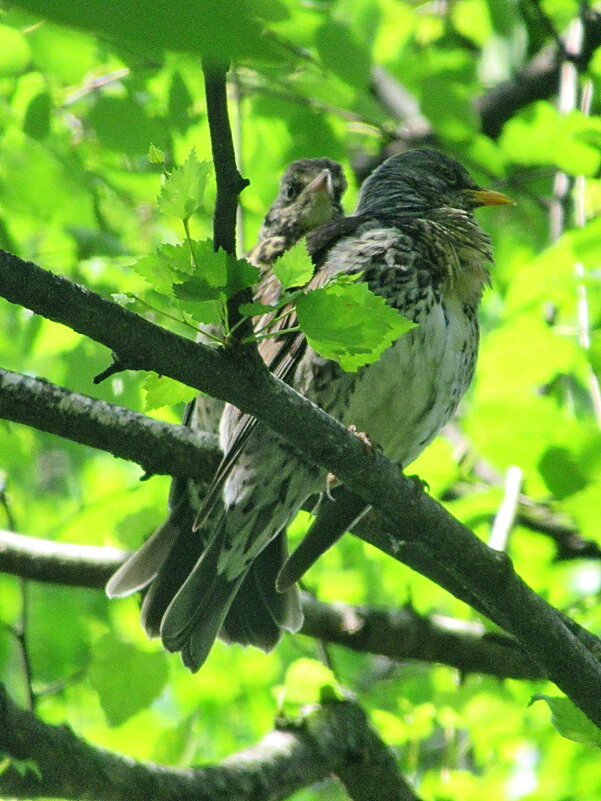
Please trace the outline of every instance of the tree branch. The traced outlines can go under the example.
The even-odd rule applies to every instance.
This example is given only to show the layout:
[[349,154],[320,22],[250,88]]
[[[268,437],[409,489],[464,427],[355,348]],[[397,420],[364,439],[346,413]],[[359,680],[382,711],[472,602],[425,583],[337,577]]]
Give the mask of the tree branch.
[[164,423],[122,407],[76,393],[47,381],[0,369],[0,417],[110,452],[114,455],[140,464],[148,474],[164,474],[201,479],[213,474],[220,460],[220,450],[215,436],[186,427]]
[[346,428],[270,374],[266,369],[242,357],[235,348],[219,352],[176,335],[56,275],[2,252],[0,256],[0,295],[69,326],[112,349],[129,368],[153,370],[221,398],[258,418],[306,455],[308,459],[334,473],[354,493],[383,513],[388,533],[376,546],[404,559],[408,547],[423,549],[452,581],[452,593],[464,587],[489,617],[514,637],[547,674],[597,725],[601,725],[601,664],[580,638],[580,629],[542,600],[517,576],[507,555],[492,551],[424,492],[417,491],[414,482],[401,476],[398,467],[376,450],[368,451]]
[[300,722],[286,724],[267,735],[260,743],[217,764],[191,770],[164,767],[153,763],[142,763],[90,745],[65,726],[53,726],[44,723],[31,713],[16,706],[0,687],[0,751],[15,759],[31,761],[36,769],[22,770],[10,766],[0,774],[0,794],[17,798],[54,797],[103,801],[171,801],[215,801],[226,798],[252,801],[284,799],[301,789],[336,774],[351,791],[351,798],[362,801],[375,798],[369,783],[378,780],[381,790],[376,796],[382,801],[419,801],[399,773],[391,753],[368,723],[365,714],[357,705],[349,702],[330,702],[304,714]]
[[[240,193],[250,182],[242,177],[237,169],[227,103],[227,65],[210,63],[203,58],[203,70],[205,81],[205,93],[213,159],[216,174],[217,194],[213,222],[213,238],[215,251],[221,248],[234,257],[236,251],[236,218],[238,197]],[[239,305],[252,300],[252,291],[247,289],[228,300],[228,324],[231,329],[241,320]],[[253,333],[251,321],[249,320],[236,329],[238,341]]]
[[337,603],[325,604],[305,595],[301,596],[305,619],[301,633],[329,643],[335,643],[357,651],[381,655],[396,660],[415,660],[438,663],[453,667],[464,673],[483,673],[501,678],[534,679],[544,678],[543,672],[516,644],[514,639],[501,634],[487,633],[482,626],[451,619],[418,614],[411,606],[388,610]]

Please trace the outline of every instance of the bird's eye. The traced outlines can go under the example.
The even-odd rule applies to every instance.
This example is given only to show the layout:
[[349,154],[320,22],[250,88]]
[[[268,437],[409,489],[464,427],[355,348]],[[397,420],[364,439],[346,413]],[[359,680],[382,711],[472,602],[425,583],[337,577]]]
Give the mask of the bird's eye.
[[301,190],[301,185],[297,182],[289,182],[284,188],[283,196],[286,201],[291,201],[295,199],[299,194]]
[[441,164],[438,171],[441,178],[453,186],[457,185],[459,181],[459,177],[453,167],[445,164]]

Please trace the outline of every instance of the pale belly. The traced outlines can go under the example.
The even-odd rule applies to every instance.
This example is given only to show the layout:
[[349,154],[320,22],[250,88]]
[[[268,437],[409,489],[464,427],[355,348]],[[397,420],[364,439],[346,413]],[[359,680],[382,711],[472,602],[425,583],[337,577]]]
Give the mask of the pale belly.
[[459,302],[454,300],[446,301],[446,311],[440,306],[435,306],[422,324],[398,340],[379,360],[361,370],[340,419],[346,425],[355,425],[357,430],[365,432],[375,444],[379,445],[387,456],[405,467],[415,459],[451,417],[472,378],[478,340],[478,330],[475,316],[466,316]]

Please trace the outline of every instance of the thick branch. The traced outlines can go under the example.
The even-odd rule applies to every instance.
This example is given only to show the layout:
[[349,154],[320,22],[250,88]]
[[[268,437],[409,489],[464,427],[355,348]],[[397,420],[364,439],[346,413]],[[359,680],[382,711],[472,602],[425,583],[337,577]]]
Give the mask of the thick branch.
[[403,530],[403,541],[389,533],[385,548],[399,553],[408,543],[426,548],[436,563],[444,566],[456,585],[467,588],[494,621],[517,638],[521,645],[548,675],[594,722],[601,726],[601,665],[578,637],[578,626],[569,627],[556,611],[528,588],[515,572],[508,556],[491,550],[425,493],[416,492],[415,484],[401,475],[397,467],[376,450],[369,451],[344,427],[266,371],[257,359],[241,359],[237,348],[218,352],[175,335],[90,292],[7,253],[0,253],[0,294],[8,299],[65,324],[111,348],[128,367],[157,371],[230,402],[261,420],[309,458],[335,474],[355,493],[382,512],[393,531]]
[[544,678],[544,673],[517,646],[513,639],[505,635],[489,634],[479,625],[443,618],[420,615],[410,607],[386,610],[337,603],[325,604],[305,595],[303,599],[304,624],[301,633],[362,652],[382,655],[397,660],[418,660],[443,664],[454,667],[464,673],[482,673],[504,678],[531,679]]
[[365,791],[371,764],[383,790],[377,796],[384,801],[416,801],[416,797],[400,775],[389,751],[369,725],[362,710],[351,702],[331,702],[307,714],[299,724],[271,732],[258,744],[215,765],[192,770],[163,767],[153,763],[141,763],[93,746],[77,736],[67,726],[51,726],[13,704],[0,687],[0,751],[16,759],[33,761],[41,776],[33,770],[22,772],[10,766],[0,774],[0,794],[17,798],[54,797],[103,801],[173,801],[217,801],[232,797],[244,801],[262,801],[283,799],[333,773],[355,788],[352,798],[362,801],[374,798]]
[[182,426],[164,423],[127,409],[79,394],[46,381],[0,369],[0,417],[37,428],[80,443],[107,451],[116,456],[139,463],[147,473],[166,474],[185,477],[204,478],[213,474],[220,459],[217,437]]
[[[516,644],[512,638],[499,634],[487,634],[481,626],[448,619],[435,619],[421,615],[407,607],[390,611],[340,604],[324,604],[303,592],[302,603],[305,620],[300,633],[331,643],[339,644],[354,650],[380,655],[399,660],[412,659],[437,662],[457,668],[464,673],[473,672],[489,674],[502,678],[536,679],[544,677],[543,673]],[[44,582],[102,589],[110,577],[128,555],[116,549],[66,544],[24,536],[0,530],[0,571]]]

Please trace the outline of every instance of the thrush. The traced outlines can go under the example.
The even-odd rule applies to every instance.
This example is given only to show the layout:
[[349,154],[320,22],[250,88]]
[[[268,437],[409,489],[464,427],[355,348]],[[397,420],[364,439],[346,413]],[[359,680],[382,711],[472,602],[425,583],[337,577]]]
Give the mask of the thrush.
[[[193,524],[209,485],[175,478],[170,490],[168,518],[110,580],[106,590],[110,596],[121,596],[147,588],[142,607],[142,621],[149,636],[158,636],[165,610],[200,558],[206,543],[201,533],[193,531]],[[281,177],[277,196],[264,218],[256,244],[245,257],[261,270],[261,277],[254,296],[266,304],[278,300],[280,286],[272,271],[273,264],[310,230],[343,215],[341,199],[347,185],[341,165],[327,158],[299,159],[291,163]],[[184,419],[184,425],[217,434],[224,405],[220,400],[200,395],[188,406]],[[287,554],[284,534],[258,557],[255,570],[263,575],[276,574]],[[251,575],[247,588],[243,587],[229,614],[231,627],[236,630],[235,620],[241,616],[237,608],[243,604],[260,608],[262,603]],[[272,580],[269,590],[273,596],[271,606],[285,601],[285,597],[277,593]],[[269,634],[272,641],[279,636],[279,628],[271,623]],[[220,334],[220,329],[214,328],[213,334]]]
[[[338,273],[355,276],[417,326],[390,346],[377,361],[353,373],[345,373],[338,364],[316,354],[300,334],[261,342],[261,354],[277,375],[344,424],[367,433],[389,458],[405,466],[415,459],[452,415],[473,376],[478,346],[478,307],[492,258],[490,240],[472,216],[476,207],[511,202],[502,194],[480,188],[460,164],[436,151],[415,150],[389,158],[364,182],[355,215],[322,226],[307,238],[317,269],[309,288],[319,287]],[[298,630],[303,620],[295,586],[274,593],[277,575],[286,558],[284,529],[307,498],[324,488],[326,473],[264,425],[226,404],[219,427],[224,460],[205,502],[196,534],[203,542],[202,554],[164,610],[159,628],[166,649],[181,652],[184,663],[194,671],[204,663],[216,636],[266,649],[275,646],[283,629]],[[253,603],[245,598],[252,587]]]

